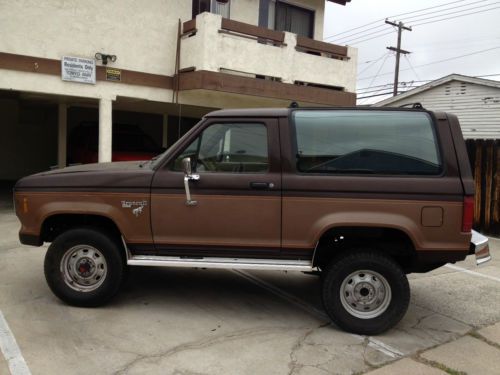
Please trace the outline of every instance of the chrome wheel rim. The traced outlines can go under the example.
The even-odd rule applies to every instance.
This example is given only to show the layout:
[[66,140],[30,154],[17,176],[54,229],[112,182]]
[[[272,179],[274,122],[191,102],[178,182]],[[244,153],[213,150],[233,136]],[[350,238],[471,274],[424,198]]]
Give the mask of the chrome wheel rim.
[[340,290],[340,299],[343,306],[352,316],[362,319],[373,319],[383,314],[387,309],[391,301],[392,295],[390,285],[384,277],[375,271],[367,270],[360,270],[352,273],[343,280]]
[[107,274],[107,263],[102,253],[94,247],[87,245],[77,245],[66,251],[61,261],[60,270],[67,286],[74,290],[81,292],[90,292],[95,290],[101,286],[105,279]]

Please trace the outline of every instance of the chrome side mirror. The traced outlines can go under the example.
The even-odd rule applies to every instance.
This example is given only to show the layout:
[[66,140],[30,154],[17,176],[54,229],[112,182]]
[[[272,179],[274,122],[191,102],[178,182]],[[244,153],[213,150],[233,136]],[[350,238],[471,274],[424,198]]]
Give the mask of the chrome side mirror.
[[191,160],[188,156],[182,160],[182,161],[184,173],[184,184],[186,195],[186,205],[191,206],[197,205],[197,201],[191,199],[191,197],[189,185],[189,181],[196,181],[200,179],[200,176],[196,174],[192,174]]
[[191,161],[190,157],[185,157],[187,158],[182,159],[183,169],[185,175],[191,175],[192,173]]

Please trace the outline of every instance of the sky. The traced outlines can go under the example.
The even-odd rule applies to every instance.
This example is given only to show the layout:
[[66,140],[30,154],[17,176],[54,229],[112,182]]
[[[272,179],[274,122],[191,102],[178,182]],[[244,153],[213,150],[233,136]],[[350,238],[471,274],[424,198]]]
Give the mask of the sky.
[[[325,14],[324,39],[335,44],[348,45],[358,48],[358,73],[357,88],[358,98],[392,91],[392,84],[394,79],[395,54],[387,50],[388,46],[397,46],[397,29],[384,23],[385,18],[397,22],[401,21],[407,26],[412,26],[412,31],[403,31],[401,48],[412,53],[401,57],[400,70],[400,82],[407,82],[407,87],[425,84],[417,81],[432,80],[454,73],[473,76],[496,75],[483,78],[500,80],[500,1],[490,0],[422,0],[417,1],[401,0],[353,0],[344,7],[327,1]],[[388,95],[358,100],[358,104],[367,104],[377,102],[392,95]],[[401,14],[415,11],[420,11],[410,14]],[[439,63],[433,62],[450,59]],[[467,54],[471,55],[453,59]],[[390,83],[391,86],[381,86]],[[448,20],[441,19],[455,17]]]

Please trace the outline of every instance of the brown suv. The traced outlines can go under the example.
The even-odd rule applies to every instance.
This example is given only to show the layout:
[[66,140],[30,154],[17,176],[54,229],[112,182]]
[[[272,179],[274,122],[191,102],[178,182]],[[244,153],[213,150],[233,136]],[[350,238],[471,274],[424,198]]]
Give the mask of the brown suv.
[[366,334],[381,333],[397,323],[407,310],[410,295],[406,273],[428,271],[475,253],[479,264],[490,259],[487,238],[471,230],[474,187],[465,145],[457,118],[453,115],[416,109],[290,109],[225,110],[212,112],[162,155],[151,161],[96,164],[66,168],[22,178],[15,187],[16,212],[22,224],[20,239],[22,243],[38,246],[51,241],[45,260],[45,275],[51,289],[62,300],[77,306],[96,306],[106,303],[118,292],[128,266],[146,266],[315,271],[322,276],[322,293],[325,310],[336,324],[349,331]]

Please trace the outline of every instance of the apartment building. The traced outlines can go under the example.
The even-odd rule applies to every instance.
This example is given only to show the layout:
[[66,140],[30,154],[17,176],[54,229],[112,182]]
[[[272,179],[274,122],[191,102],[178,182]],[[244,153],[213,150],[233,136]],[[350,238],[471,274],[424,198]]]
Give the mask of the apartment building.
[[[0,3],[0,174],[0,180],[14,180],[24,175],[70,163],[93,161],[106,162],[115,159],[123,145],[131,152],[141,152],[152,144],[167,147],[198,121],[205,113],[218,108],[288,106],[292,100],[304,106],[348,106],[355,105],[356,49],[322,42],[326,0],[157,0],[139,1],[129,0],[87,1],[65,0],[5,0]],[[349,0],[328,0],[343,7]]]

